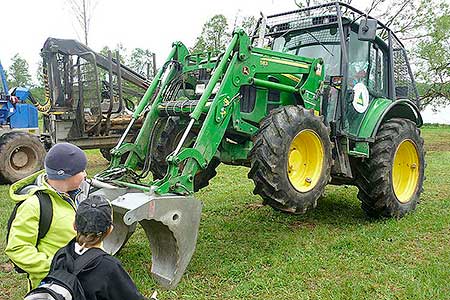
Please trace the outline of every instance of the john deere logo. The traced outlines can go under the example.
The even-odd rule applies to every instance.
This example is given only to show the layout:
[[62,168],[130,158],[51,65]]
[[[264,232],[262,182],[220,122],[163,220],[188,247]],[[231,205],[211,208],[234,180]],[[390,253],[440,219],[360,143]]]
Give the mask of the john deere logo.
[[353,89],[354,93],[353,106],[356,111],[360,113],[364,113],[367,109],[369,104],[369,95],[368,91],[366,87],[363,83],[360,82],[355,85]]

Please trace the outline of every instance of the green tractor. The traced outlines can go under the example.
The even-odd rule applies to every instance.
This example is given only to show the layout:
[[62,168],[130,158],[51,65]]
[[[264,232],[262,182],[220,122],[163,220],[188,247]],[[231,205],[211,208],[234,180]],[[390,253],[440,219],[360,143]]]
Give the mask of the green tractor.
[[[152,272],[159,283],[170,289],[177,285],[194,252],[201,213],[201,202],[194,198],[194,192],[206,186],[220,163],[249,166],[248,177],[255,182],[254,193],[261,196],[265,204],[284,212],[299,214],[315,207],[327,184],[352,184],[358,187],[363,210],[370,216],[399,218],[416,208],[422,189],[425,168],[423,142],[419,131],[422,121],[417,105],[418,95],[404,47],[392,31],[382,23],[346,4],[332,3],[261,18],[250,38],[243,30],[235,30],[229,45],[224,53],[190,53],[181,42],[174,43],[169,56],[143,97],[126,131],[115,148],[111,150],[112,159],[108,169],[95,176],[96,193],[104,194],[113,202],[115,228],[113,234],[105,243],[105,248],[113,254],[120,250],[140,222],[150,242],[152,257]],[[124,143],[134,121],[144,116],[143,125],[134,143]]]

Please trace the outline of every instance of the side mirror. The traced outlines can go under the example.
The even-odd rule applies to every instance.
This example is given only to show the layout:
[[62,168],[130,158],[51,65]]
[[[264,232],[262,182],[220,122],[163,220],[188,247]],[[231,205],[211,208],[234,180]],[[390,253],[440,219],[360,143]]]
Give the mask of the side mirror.
[[373,19],[369,19],[365,18],[367,19],[362,19],[359,28],[358,35],[358,39],[362,41],[375,41],[377,26],[377,21]]

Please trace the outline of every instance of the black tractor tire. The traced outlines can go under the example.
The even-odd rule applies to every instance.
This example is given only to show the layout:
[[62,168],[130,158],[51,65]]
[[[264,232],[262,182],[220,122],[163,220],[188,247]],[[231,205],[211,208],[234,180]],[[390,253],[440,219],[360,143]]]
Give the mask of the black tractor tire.
[[[255,187],[253,193],[260,195],[263,199],[263,203],[281,211],[296,214],[305,213],[308,209],[316,207],[318,198],[323,194],[325,187],[330,180],[330,172],[332,164],[332,145],[329,137],[330,131],[323,121],[323,117],[315,116],[313,111],[307,110],[299,106],[284,106],[273,110],[261,123],[260,129],[255,138],[253,147],[250,153],[251,167],[248,177],[254,181]],[[314,135],[320,151],[322,159],[321,165],[317,166],[313,173],[315,178],[312,182],[310,176],[306,176],[302,182],[311,182],[311,187],[303,190],[296,188],[290,178],[294,172],[309,171],[308,166],[313,164],[296,164],[295,169],[290,159],[296,150],[295,146],[300,136],[305,132]],[[305,149],[309,151],[307,146],[297,151],[302,154],[306,154]]]
[[44,147],[37,136],[32,135],[25,132],[10,132],[1,136],[0,141],[0,181],[4,183],[13,183],[34,173],[42,169],[46,152]]
[[[420,195],[423,189],[425,163],[424,141],[415,123],[409,120],[405,119],[394,118],[387,121],[381,126],[377,133],[375,141],[371,147],[370,152],[370,156],[356,163],[356,183],[359,189],[358,196],[362,203],[361,206],[368,216],[377,218],[380,217],[389,217],[400,218],[409,212],[414,210],[419,202]],[[417,169],[417,183],[410,188],[411,196],[401,201],[397,195],[394,185],[393,173],[395,164],[400,166],[401,164],[406,165],[413,170]],[[416,149],[418,163],[410,165],[399,160],[395,163],[395,159],[400,145],[404,143],[411,145]]]
[[111,154],[110,152],[112,148],[101,148],[99,149],[101,154],[102,154],[103,158],[107,160],[107,161],[111,161]]
[[[179,117],[169,117],[165,123],[165,125],[161,132],[157,132],[154,138],[154,144],[151,151],[152,158],[151,169],[154,179],[160,179],[164,177],[167,171],[168,165],[166,161],[167,156],[175,150],[187,126],[180,124]],[[209,185],[209,181],[217,174],[216,169],[220,162],[219,158],[213,157],[206,169],[198,171],[194,178],[194,190],[195,192]],[[188,135],[183,145],[186,147],[192,147],[195,141],[196,135],[192,130]]]
[[[105,159],[109,162],[110,162],[112,157],[111,152],[111,150],[114,148],[112,147],[103,147],[105,148],[100,148],[99,150],[103,157]],[[133,133],[133,135],[130,141],[128,142],[133,143],[134,143],[136,139],[139,132],[140,131]],[[121,158],[121,164],[124,164],[126,160],[128,157],[128,153],[127,153],[122,157]],[[143,164],[139,163],[138,166],[140,166]]]

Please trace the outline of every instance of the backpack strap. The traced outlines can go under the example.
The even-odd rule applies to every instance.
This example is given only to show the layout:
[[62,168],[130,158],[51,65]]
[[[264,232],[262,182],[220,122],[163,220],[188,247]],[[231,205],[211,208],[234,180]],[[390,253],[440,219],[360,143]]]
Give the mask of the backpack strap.
[[[39,242],[49,231],[53,216],[53,211],[52,202],[49,195],[42,191],[38,191],[34,194],[38,197],[40,210],[39,220],[38,235],[36,242],[36,247],[39,243]],[[15,205],[7,223],[7,228],[6,241],[8,242],[9,235],[12,224],[16,216],[18,208],[25,201],[21,201]]]
[[100,256],[107,255],[107,253],[102,250],[98,248],[90,248],[83,254],[74,260],[74,269],[72,274],[77,275],[81,272],[83,271],[83,269]]
[[42,191],[38,191],[34,194],[38,197],[40,206],[39,227],[38,232],[38,236],[36,244],[37,245],[42,238],[47,234],[50,228],[52,221],[53,215],[53,211],[52,202],[49,195],[46,193]]
[[8,244],[10,230],[11,230],[12,223],[14,220],[16,216],[18,208],[21,204],[23,202],[18,202],[20,203],[16,203],[11,213],[7,223],[6,244],[7,242]]

